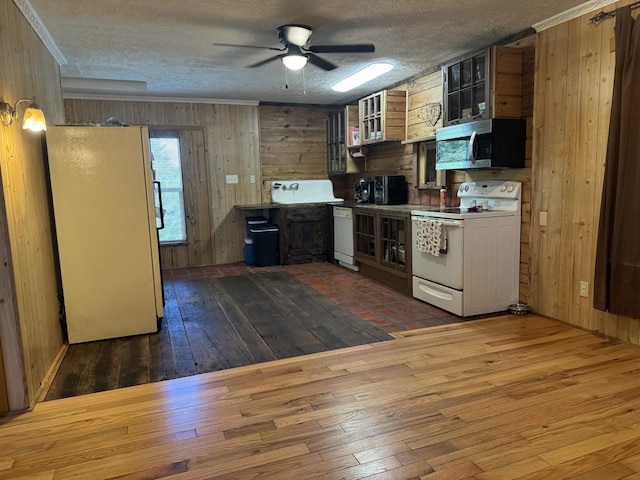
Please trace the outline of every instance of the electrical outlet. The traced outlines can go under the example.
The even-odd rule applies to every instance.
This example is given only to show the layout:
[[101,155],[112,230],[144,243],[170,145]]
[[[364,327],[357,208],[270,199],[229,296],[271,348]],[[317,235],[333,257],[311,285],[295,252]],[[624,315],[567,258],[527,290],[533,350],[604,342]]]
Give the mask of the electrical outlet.
[[250,183],[254,184],[256,183],[256,179],[255,175],[250,175]]
[[584,281],[580,281],[580,291],[579,293],[581,297],[588,297],[589,291],[589,282]]
[[237,184],[238,182],[238,176],[236,175],[226,175],[226,183],[229,184]]

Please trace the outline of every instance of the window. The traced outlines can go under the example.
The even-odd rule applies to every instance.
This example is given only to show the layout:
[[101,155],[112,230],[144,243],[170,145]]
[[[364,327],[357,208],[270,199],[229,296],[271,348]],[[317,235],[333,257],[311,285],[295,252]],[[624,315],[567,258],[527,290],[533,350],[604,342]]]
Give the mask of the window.
[[441,179],[435,167],[436,149],[436,144],[435,140],[431,140],[427,141],[423,141],[416,144],[417,152],[417,174],[418,188],[423,188],[428,189],[439,188]]
[[187,238],[185,215],[180,142],[178,132],[154,132],[150,142],[152,157],[152,165],[155,172],[155,180],[160,182],[162,194],[162,203],[164,211],[164,229],[159,230],[160,243],[176,243],[185,242]]

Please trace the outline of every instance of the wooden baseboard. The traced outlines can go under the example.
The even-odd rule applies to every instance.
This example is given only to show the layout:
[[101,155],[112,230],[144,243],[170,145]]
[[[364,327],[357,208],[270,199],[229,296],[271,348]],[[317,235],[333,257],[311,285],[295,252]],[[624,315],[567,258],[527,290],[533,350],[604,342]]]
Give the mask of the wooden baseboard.
[[60,348],[46,374],[29,408],[31,411],[36,403],[42,402],[45,398],[61,365],[69,346],[68,343],[64,343]]

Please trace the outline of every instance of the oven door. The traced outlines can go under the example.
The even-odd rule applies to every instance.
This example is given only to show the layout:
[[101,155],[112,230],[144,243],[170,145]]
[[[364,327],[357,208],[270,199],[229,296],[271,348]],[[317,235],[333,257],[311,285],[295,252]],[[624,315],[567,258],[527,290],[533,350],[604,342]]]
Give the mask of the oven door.
[[418,216],[412,216],[412,275],[458,290],[463,289],[463,245],[464,221],[443,219],[442,234],[445,238],[446,252],[442,252],[437,256],[419,251],[417,245],[417,232]]

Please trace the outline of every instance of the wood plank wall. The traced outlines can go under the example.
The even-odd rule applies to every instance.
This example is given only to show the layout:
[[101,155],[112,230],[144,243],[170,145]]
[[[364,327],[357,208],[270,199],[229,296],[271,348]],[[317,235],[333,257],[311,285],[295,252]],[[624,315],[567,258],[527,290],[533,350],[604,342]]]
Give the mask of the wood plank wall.
[[[233,207],[237,204],[262,204],[262,171],[259,156],[259,142],[258,105],[224,105],[214,104],[101,100],[82,100],[66,99],[65,104],[65,115],[67,123],[89,123],[102,122],[113,116],[126,123],[147,125],[152,129],[173,129],[179,132],[183,145],[183,178],[185,185],[192,187],[185,206],[188,217],[189,240],[186,245],[164,246],[160,249],[164,269],[213,264],[224,264],[241,261],[243,257],[244,216]],[[238,175],[238,184],[226,184],[226,175]],[[255,177],[255,183],[251,183],[251,176]]]
[[272,106],[264,105],[259,108],[260,122],[260,156],[262,167],[262,197],[265,203],[270,202],[270,189],[271,181],[278,180],[293,180],[324,179],[328,178],[327,174],[326,115],[330,108],[310,106]]
[[[407,120],[406,139],[411,140],[428,137],[435,136],[436,130],[444,125],[442,116],[443,108],[443,81],[441,69],[434,72],[407,83],[407,89],[408,93],[406,121]],[[427,122],[429,118],[424,108],[429,104],[439,104],[441,113],[440,117],[434,125]]]
[[[640,344],[640,320],[601,312],[592,308],[594,265],[615,63],[615,54],[612,50],[615,20],[605,20],[594,26],[588,21],[598,10],[539,33],[536,64],[533,165],[533,186],[531,262],[531,304],[535,312],[636,344]],[[579,281],[589,281],[589,298],[579,297]],[[607,6],[607,12],[633,2],[625,1]],[[547,225],[540,225],[540,215],[543,211],[547,217]]]
[[[43,135],[21,130],[19,123],[9,127],[0,126],[0,172],[4,201],[0,198],[0,271],[0,336],[8,388],[8,403],[12,410],[25,408],[34,403],[51,364],[63,345],[62,332],[58,311],[57,282],[48,197],[48,178],[43,157],[42,144]],[[0,0],[0,100],[13,104],[19,98],[36,96],[49,124],[63,121],[63,108],[58,65],[11,0]],[[23,103],[19,108],[20,115],[25,110]]]

